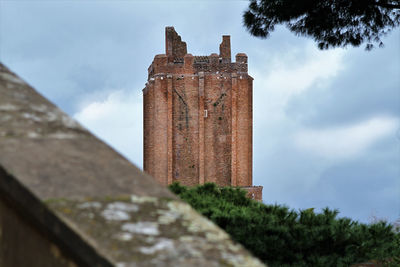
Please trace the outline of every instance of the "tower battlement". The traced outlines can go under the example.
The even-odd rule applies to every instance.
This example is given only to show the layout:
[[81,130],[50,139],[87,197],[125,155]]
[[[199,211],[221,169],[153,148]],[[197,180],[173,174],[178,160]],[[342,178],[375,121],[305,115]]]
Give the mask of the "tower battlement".
[[205,72],[225,72],[229,73],[236,72],[247,74],[248,70],[247,63],[247,55],[243,53],[238,53],[235,58],[235,62],[231,62],[231,56],[230,35],[224,35],[221,42],[219,54],[213,53],[208,56],[195,56],[187,53],[187,46],[185,42],[181,41],[181,37],[176,33],[173,27],[166,27],[166,54],[162,54],[156,55],[152,63],[148,69],[148,79],[152,78],[153,76],[172,72],[175,73],[195,74],[202,71]]
[[235,57],[235,62],[231,62],[231,51],[230,36],[224,34],[219,49],[219,54],[215,53],[208,56],[195,56],[187,53],[187,45],[172,27],[166,27],[165,34],[165,54],[156,55],[148,70],[148,80],[143,90],[144,100],[144,170],[153,176],[161,183],[166,185],[176,181],[189,186],[210,182],[214,182],[221,186],[240,186],[246,189],[253,198],[261,200],[262,187],[252,187],[252,77],[248,75],[248,62],[247,55],[239,52]]

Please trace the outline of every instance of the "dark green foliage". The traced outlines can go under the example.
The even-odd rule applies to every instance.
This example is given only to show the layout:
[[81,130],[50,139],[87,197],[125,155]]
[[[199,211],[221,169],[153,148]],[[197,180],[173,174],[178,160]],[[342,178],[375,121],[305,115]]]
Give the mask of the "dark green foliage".
[[275,26],[281,24],[286,25],[288,29],[298,35],[311,37],[317,42],[320,49],[327,49],[333,47],[358,46],[366,42],[366,49],[369,50],[373,48],[373,43],[383,46],[381,39],[384,36],[394,28],[400,25],[400,0],[250,0],[249,8],[244,12],[244,24],[252,35],[259,37],[266,38],[274,30]]
[[246,198],[246,192],[240,189],[228,187],[218,188],[215,184],[207,183],[201,186],[188,188],[175,183],[169,186],[172,191],[198,211],[213,221],[231,235],[233,239],[245,246],[251,252],[270,266],[348,266],[355,263],[365,262],[372,259],[381,261],[391,259],[393,266],[400,266],[393,262],[400,253],[400,233],[395,234],[391,225],[381,222],[369,225],[359,223],[347,218],[337,218],[338,210],[324,209],[322,213],[315,213],[312,209],[302,210],[298,212],[281,205],[266,205]]

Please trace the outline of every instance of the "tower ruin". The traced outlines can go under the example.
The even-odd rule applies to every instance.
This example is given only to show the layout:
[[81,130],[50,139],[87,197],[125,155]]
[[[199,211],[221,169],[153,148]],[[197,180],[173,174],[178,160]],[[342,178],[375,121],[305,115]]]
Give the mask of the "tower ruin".
[[262,200],[262,186],[252,186],[252,77],[248,75],[247,58],[246,54],[240,53],[236,55],[235,62],[231,62],[230,36],[224,35],[219,48],[219,54],[214,53],[208,56],[195,56],[188,54],[186,44],[176,32],[173,27],[166,27],[165,54],[156,55],[148,70],[148,80],[143,90],[144,102],[144,170],[165,185],[178,181],[184,185],[191,186],[208,182],[213,182],[221,186],[239,186],[247,190],[250,197],[258,200]]

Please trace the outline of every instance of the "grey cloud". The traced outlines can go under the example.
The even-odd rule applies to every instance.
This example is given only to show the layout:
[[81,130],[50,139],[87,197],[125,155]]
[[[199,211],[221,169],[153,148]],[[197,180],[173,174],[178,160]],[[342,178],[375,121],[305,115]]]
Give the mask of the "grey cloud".
[[400,160],[400,141],[392,135],[378,143],[365,154],[353,159],[334,163],[299,151],[288,145],[279,144],[272,151],[258,152],[255,156],[255,172],[254,183],[264,185],[264,202],[271,203],[285,204],[292,208],[299,209],[314,208],[318,210],[327,207],[340,210],[339,217],[348,217],[367,223],[372,215],[387,219],[392,222],[400,216],[400,168],[398,164]]
[[[324,171],[320,178],[319,182],[315,187],[318,191],[320,195],[315,196],[318,200],[314,202],[320,203],[326,201],[327,206],[339,208],[342,215],[353,218],[356,217],[363,221],[368,221],[369,217],[374,214],[382,218],[386,217],[390,222],[400,217],[400,184],[398,180],[400,173],[400,167],[397,166],[400,161],[400,156],[398,152],[399,143],[387,142],[379,147],[360,158],[354,161],[344,162],[331,167]],[[329,195],[326,191],[330,188],[334,188],[334,192]],[[389,146],[394,147],[388,149],[381,146]]]
[[366,52],[359,49],[349,51],[345,56],[344,62],[346,65],[346,69],[341,71],[331,84],[326,88],[319,88],[315,85],[309,90],[304,93],[292,98],[287,107],[286,111],[287,115],[308,126],[314,126],[318,127],[335,124],[344,124],[353,123],[377,115],[387,115],[400,117],[400,54],[398,48],[400,45],[396,38],[400,35],[400,31],[396,31],[387,41],[389,42],[384,49],[377,49],[371,52]]

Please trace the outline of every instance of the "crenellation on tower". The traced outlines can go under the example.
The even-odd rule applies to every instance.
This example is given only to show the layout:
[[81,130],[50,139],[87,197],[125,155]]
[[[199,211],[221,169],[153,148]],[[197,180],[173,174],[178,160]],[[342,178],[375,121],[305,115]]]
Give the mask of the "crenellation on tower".
[[228,35],[223,35],[223,40],[219,47],[221,63],[231,63],[231,53],[230,36]]
[[239,186],[244,188],[256,199],[261,200],[262,187],[252,187],[252,77],[248,75],[247,56],[243,53],[238,53],[235,58],[235,62],[231,62],[231,55],[230,36],[226,35],[222,37],[219,54],[213,53],[208,56],[195,56],[188,54],[186,44],[176,32],[173,27],[166,27],[166,54],[156,55],[148,70],[148,82],[143,90],[144,102],[144,170],[153,176],[162,184],[166,185],[178,180],[182,185],[192,186],[209,182],[214,182],[221,186]]
[[240,63],[248,65],[247,64],[247,55],[244,53],[238,53],[235,58],[237,63]]
[[165,31],[166,33],[166,54],[168,58],[168,62],[172,62],[176,60],[178,61],[183,60],[183,58],[187,53],[187,48],[186,43],[182,41],[180,36],[178,35],[174,29],[174,27],[166,27]]

